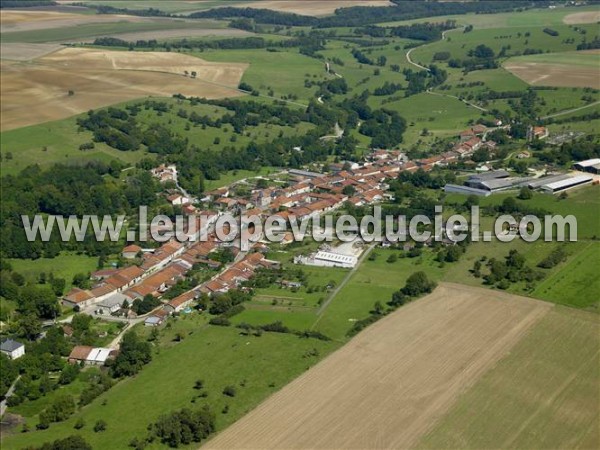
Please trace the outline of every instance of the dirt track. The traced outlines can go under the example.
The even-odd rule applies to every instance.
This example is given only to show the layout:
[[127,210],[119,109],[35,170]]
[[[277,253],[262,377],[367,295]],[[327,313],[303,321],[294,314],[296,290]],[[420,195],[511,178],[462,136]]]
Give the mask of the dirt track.
[[[207,62],[201,59],[176,53],[156,52],[125,52],[72,48],[66,48],[28,63],[1,62],[1,113],[0,130],[6,130],[68,117],[92,109],[146,96],[169,96],[178,93],[190,96],[217,98],[241,95],[236,88],[248,64]],[[189,73],[197,71],[197,79],[184,76],[186,69]],[[69,90],[74,91],[74,95],[68,95]]]
[[410,448],[447,411],[461,393],[473,384],[520,340],[526,331],[551,309],[552,305],[504,293],[445,283],[431,295],[404,307],[370,327],[342,348],[271,397],[253,411],[204,446],[213,449],[249,449]]

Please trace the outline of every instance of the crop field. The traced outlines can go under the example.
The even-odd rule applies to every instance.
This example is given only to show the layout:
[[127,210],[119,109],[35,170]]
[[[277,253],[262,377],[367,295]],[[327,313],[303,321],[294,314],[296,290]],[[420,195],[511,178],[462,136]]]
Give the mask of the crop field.
[[486,290],[449,284],[440,286],[433,294],[401,308],[370,327],[343,347],[268,399],[257,408],[204,446],[211,449],[240,447],[269,449],[282,448],[409,448],[414,446],[422,435],[453,405],[460,394],[509,353],[530,329],[552,309],[551,305],[502,293],[491,293]]
[[600,89],[600,78],[598,74],[598,67],[600,67],[600,51],[592,49],[592,51],[557,53],[516,57],[508,60],[503,66],[508,70],[531,85],[577,87],[588,87]]
[[600,21],[600,12],[596,10],[592,11],[589,11],[574,13],[568,15],[563,18],[563,22],[567,24],[581,24],[596,23]]
[[[2,62],[2,114],[1,129],[6,130],[62,118],[126,100],[151,95],[170,97],[174,93],[211,98],[228,97],[242,95],[236,89],[247,65],[242,63],[210,63],[191,56],[158,52],[139,52],[134,54],[125,52],[67,48],[37,60],[35,64],[26,64]],[[184,70],[198,72],[197,79],[184,76]],[[32,116],[31,109],[35,107],[38,114]]]
[[472,388],[466,391],[450,409],[420,441],[416,448],[459,448],[466,449],[501,448],[596,448],[600,445],[599,414],[598,405],[600,401],[598,388],[599,378],[599,323],[597,315],[560,307],[556,307],[541,319],[511,351],[507,357],[499,361],[495,367],[483,375]]
[[310,16],[320,16],[332,14],[335,10],[339,8],[359,6],[388,6],[392,4],[389,0],[261,0],[257,1],[252,1],[243,5],[245,7],[270,9],[276,11],[292,13]]

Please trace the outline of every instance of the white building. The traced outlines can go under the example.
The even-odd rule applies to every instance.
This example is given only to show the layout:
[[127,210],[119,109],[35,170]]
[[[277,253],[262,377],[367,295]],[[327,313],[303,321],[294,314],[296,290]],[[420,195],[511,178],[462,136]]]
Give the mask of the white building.
[[14,360],[24,355],[25,353],[25,346],[21,343],[10,339],[5,340],[0,346],[0,351],[5,354],[10,358]]

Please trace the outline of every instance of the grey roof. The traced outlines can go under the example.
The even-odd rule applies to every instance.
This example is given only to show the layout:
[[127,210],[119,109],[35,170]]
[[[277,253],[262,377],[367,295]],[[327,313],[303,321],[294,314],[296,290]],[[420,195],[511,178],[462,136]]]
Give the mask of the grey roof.
[[447,192],[465,194],[471,194],[483,196],[487,196],[490,195],[489,191],[466,186],[451,184],[446,184],[444,187],[444,191]]
[[529,178],[514,178],[510,179],[496,179],[485,181],[478,184],[484,188],[490,190],[495,190],[506,189],[517,186],[523,184],[529,180]]
[[559,174],[561,175],[548,176],[535,179],[528,183],[528,186],[533,189],[538,188],[546,184],[564,180],[570,178],[570,174]]
[[24,346],[24,344],[18,342],[11,339],[9,339],[5,341],[0,345],[0,350],[6,352],[12,352]]
[[474,175],[469,176],[469,181],[484,181],[509,177],[511,175],[505,170],[495,170],[497,171],[492,171]]

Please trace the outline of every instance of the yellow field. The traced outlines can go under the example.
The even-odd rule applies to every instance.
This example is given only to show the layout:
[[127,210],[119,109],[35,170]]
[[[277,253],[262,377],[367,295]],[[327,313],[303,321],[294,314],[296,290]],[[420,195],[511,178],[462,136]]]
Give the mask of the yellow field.
[[590,11],[586,12],[582,12],[570,14],[563,18],[563,22],[567,24],[580,24],[595,23],[600,22],[600,11]]
[[418,444],[420,440],[455,403],[462,393],[477,382],[483,374],[493,369],[554,306],[550,304],[503,293],[445,283],[429,296],[403,307],[367,329],[338,351],[274,395],[253,411],[206,444],[205,448],[224,449],[242,448],[247,449],[410,448]]
[[418,447],[435,449],[444,448],[478,449],[485,448],[499,448],[596,449],[600,447],[599,342],[599,324],[597,315],[558,306],[543,318],[522,341],[515,346],[508,357],[498,363],[496,367],[483,376],[473,388],[466,392],[452,408],[422,440]]
[[[179,93],[189,96],[217,98],[241,95],[236,89],[247,65],[238,63],[214,63],[190,56],[176,53],[156,52],[124,52],[77,48],[66,48],[28,63],[2,61],[1,66],[1,113],[0,130],[6,130],[68,117],[92,109],[146,96],[169,96]],[[197,72],[197,78],[186,77],[183,71]],[[69,91],[73,91],[74,95],[69,95]]]
[[293,13],[311,16],[320,16],[332,14],[338,8],[358,6],[391,6],[390,0],[262,0],[241,5],[244,7],[269,9],[277,11]]

